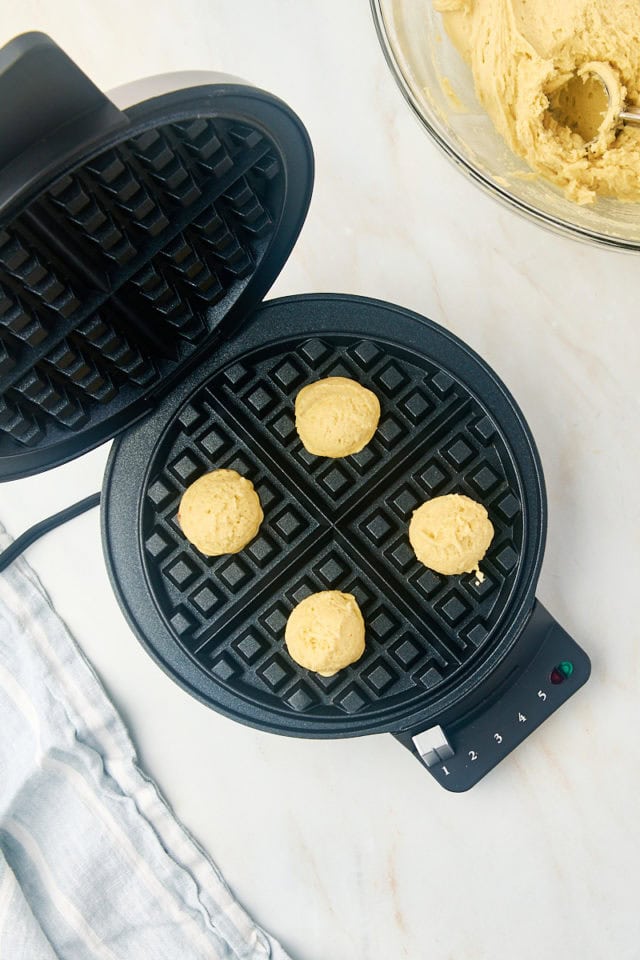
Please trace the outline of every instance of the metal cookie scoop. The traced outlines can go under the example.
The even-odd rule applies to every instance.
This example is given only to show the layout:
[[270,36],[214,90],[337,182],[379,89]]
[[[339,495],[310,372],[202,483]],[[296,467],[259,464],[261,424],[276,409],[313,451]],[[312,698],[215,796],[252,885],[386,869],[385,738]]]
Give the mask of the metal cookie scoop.
[[610,64],[602,62],[591,62],[584,65],[568,79],[563,78],[555,89],[549,93],[549,111],[558,123],[569,128],[573,132],[579,134],[591,150],[601,151],[610,147],[621,126],[626,123],[640,125],[640,107],[626,106],[626,89],[621,83],[618,73]]

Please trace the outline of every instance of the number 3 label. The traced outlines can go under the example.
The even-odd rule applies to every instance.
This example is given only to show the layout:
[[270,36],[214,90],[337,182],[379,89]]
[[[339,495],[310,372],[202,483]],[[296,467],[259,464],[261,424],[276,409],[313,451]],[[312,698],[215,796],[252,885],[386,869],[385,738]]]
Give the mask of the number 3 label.
[[503,739],[501,735],[499,733],[495,733],[494,736],[494,740],[499,744],[501,744]]

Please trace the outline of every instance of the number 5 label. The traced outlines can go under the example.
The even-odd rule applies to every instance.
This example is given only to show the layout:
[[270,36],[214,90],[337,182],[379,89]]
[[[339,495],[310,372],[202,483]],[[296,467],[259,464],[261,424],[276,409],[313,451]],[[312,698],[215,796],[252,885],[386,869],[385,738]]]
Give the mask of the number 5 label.
[[543,690],[539,690],[537,695],[540,699],[544,701],[547,699],[547,695]]

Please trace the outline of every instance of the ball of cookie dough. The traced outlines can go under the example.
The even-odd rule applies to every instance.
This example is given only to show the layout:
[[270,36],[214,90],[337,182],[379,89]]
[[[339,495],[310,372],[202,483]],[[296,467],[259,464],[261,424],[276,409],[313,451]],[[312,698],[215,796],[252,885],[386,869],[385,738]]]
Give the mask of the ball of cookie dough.
[[290,656],[303,667],[324,676],[331,676],[361,657],[365,647],[365,626],[361,612],[353,595],[335,591],[323,591],[311,595],[300,602],[290,614],[285,631],[285,642]]
[[494,529],[484,506],[463,495],[450,494],[429,500],[414,511],[409,528],[409,539],[419,561],[436,572],[447,575],[476,572],[480,576],[479,564],[484,557],[494,535]]
[[311,454],[333,458],[343,457],[359,452],[370,442],[377,428],[380,416],[380,404],[375,394],[355,381],[344,377],[328,377],[307,385],[297,395],[295,405],[296,429],[305,448]]
[[251,482],[233,470],[221,469],[203,475],[187,488],[182,497],[178,513],[178,521],[187,539],[205,555],[212,556],[236,553],[243,549],[257,534],[264,516],[258,496]]

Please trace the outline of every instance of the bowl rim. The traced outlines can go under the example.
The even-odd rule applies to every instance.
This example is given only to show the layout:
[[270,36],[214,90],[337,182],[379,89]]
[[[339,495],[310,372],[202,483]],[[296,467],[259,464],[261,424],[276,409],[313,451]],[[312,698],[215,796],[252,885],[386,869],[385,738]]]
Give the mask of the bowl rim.
[[369,0],[375,28],[382,51],[391,73],[414,115],[448,159],[468,178],[480,186],[483,192],[506,207],[514,209],[527,219],[546,228],[557,235],[566,237],[609,250],[636,253],[640,252],[640,242],[627,241],[601,233],[588,231],[568,221],[555,218],[507,192],[492,180],[483,175],[481,171],[457,152],[429,121],[425,115],[399,63],[389,36],[382,6],[383,0]]

